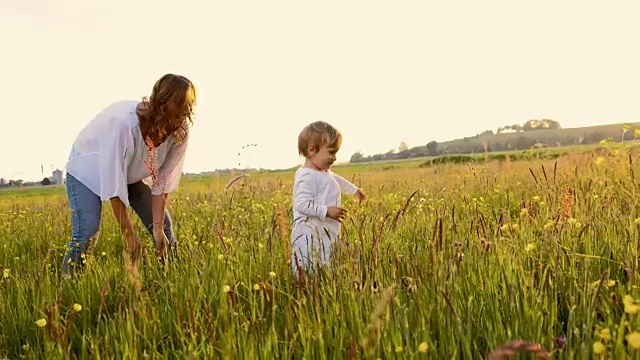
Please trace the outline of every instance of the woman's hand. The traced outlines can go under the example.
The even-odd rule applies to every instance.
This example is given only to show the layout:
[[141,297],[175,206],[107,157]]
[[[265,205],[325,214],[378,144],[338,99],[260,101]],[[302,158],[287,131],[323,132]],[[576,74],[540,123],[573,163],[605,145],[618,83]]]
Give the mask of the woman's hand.
[[141,253],[142,248],[141,247],[141,242],[139,238],[135,233],[131,231],[132,232],[126,232],[124,236],[125,244],[125,248],[130,255],[132,261],[137,260]]
[[114,214],[120,226],[123,235],[125,252],[126,250],[133,261],[135,261],[141,254],[142,249],[140,240],[134,231],[128,216],[126,207],[122,201],[117,197],[114,197],[110,199]]
[[164,225],[159,225],[153,224],[153,236],[155,244],[156,252],[156,256],[161,259],[164,257],[168,249],[169,241],[164,231]]

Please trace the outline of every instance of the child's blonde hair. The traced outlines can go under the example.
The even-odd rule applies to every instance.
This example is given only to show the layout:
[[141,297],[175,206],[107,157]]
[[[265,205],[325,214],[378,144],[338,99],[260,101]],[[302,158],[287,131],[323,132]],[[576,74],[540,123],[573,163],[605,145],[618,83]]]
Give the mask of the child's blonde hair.
[[342,135],[336,128],[324,121],[316,121],[306,126],[299,135],[298,142],[298,150],[299,154],[308,157],[308,147],[313,147],[317,150],[324,146],[339,148],[341,145],[342,139]]

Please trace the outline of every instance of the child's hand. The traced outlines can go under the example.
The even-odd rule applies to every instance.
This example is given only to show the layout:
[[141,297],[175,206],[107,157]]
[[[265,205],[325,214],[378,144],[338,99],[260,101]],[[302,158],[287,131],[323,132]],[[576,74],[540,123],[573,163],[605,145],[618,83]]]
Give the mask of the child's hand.
[[331,218],[337,221],[342,222],[345,216],[347,211],[344,209],[338,207],[334,207],[332,206],[327,208],[327,217]]
[[356,198],[357,197],[359,201],[360,202],[366,199],[366,196],[361,189],[360,190],[359,188],[355,194]]

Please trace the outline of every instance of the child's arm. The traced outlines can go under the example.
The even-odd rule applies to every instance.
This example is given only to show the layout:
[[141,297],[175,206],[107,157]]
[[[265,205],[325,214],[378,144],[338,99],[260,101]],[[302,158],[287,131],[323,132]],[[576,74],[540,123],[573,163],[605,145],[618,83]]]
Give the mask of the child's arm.
[[358,189],[358,187],[338,174],[332,172],[332,173],[339,185],[342,192],[347,193],[352,195],[356,193]]
[[293,207],[298,213],[323,219],[327,216],[327,207],[316,202],[314,198],[317,191],[317,186],[312,175],[308,173],[301,175],[294,185],[294,192]]
[[362,190],[352,183],[341,176],[337,174],[332,172],[332,173],[339,185],[342,192],[357,196],[360,201],[364,200],[366,197]]

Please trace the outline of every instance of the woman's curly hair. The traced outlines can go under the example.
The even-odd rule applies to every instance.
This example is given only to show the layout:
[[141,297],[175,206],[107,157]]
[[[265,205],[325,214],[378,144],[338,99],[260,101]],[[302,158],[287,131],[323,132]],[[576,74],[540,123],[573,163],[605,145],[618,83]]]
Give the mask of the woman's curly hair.
[[193,124],[194,110],[196,103],[197,92],[195,87],[191,81],[184,76],[169,73],[161,77],[154,85],[151,96],[142,98],[143,110],[138,113],[141,119],[146,120],[149,126],[146,132],[142,134],[144,138],[152,141],[155,146],[166,140],[169,136],[173,136],[176,142],[182,142],[186,137],[188,133],[188,128]]

